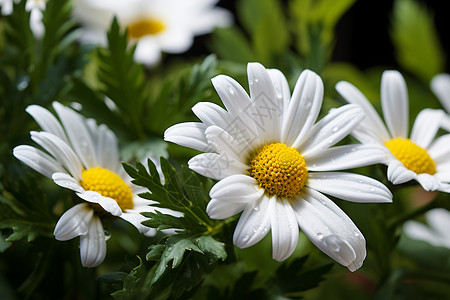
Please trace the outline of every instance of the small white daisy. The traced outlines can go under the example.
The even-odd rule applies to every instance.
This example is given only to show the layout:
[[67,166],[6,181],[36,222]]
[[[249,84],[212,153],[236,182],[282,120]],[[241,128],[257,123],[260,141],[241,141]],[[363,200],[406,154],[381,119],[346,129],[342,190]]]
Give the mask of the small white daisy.
[[206,208],[209,216],[215,219],[225,219],[243,211],[233,236],[234,244],[240,248],[249,247],[259,242],[271,229],[274,259],[281,261],[289,257],[296,248],[300,228],[317,247],[339,263],[354,271],[361,267],[366,255],[365,239],[353,222],[336,204],[322,193],[354,202],[392,202],[392,195],[388,189],[376,180],[360,175],[341,172],[325,172],[352,168],[370,164],[384,154],[367,145],[346,145],[331,147],[343,139],[363,119],[363,112],[355,105],[348,105],[335,109],[315,124],[323,101],[323,83],[319,76],[308,70],[301,73],[291,97],[287,81],[280,71],[273,69],[266,69],[259,63],[248,63],[248,74],[250,95],[232,78],[222,75],[213,78],[212,82],[226,109],[212,103],[199,103],[193,107],[193,111],[201,121],[176,124],[165,131],[165,140],[205,152],[194,157],[189,162],[189,167],[202,175],[219,180],[210,191],[211,200]]
[[450,74],[442,73],[434,76],[430,83],[432,91],[433,91],[446,111],[447,113],[446,117],[442,121],[441,127],[450,132],[450,117],[448,114],[450,114]]
[[84,201],[76,205],[64,213],[56,224],[54,235],[57,240],[65,241],[80,236],[80,250],[82,265],[86,267],[94,267],[98,265],[104,260],[106,253],[106,239],[101,220],[102,216],[110,215],[119,217],[131,223],[142,233],[149,235],[155,235],[155,230],[140,224],[146,219],[140,212],[154,212],[154,208],[148,205],[155,202],[140,198],[136,195],[143,189],[132,184],[129,177],[122,167],[119,158],[117,139],[113,132],[104,125],[97,125],[95,120],[85,118],[70,108],[64,106],[54,101],[53,106],[58,116],[60,121],[47,109],[33,104],[27,108],[27,112],[33,117],[43,130],[39,132],[32,131],[30,137],[46,151],[27,145],[17,146],[13,151],[14,156],[38,172],[54,180],[57,185],[73,190]]
[[450,228],[450,213],[448,210],[441,208],[437,208],[429,211],[425,213],[425,215],[428,226],[423,223],[415,221],[409,221],[405,223],[403,229],[406,235],[413,239],[417,240],[421,240],[426,242],[434,246],[443,247],[450,249],[450,231],[447,229]]
[[[44,32],[44,25],[42,21],[43,14],[42,11],[45,10],[47,0],[27,0],[26,5],[26,10],[30,12],[30,27],[35,37],[39,38],[43,36]],[[10,15],[13,10],[13,0],[0,0],[0,5],[2,9],[2,15]]]
[[80,20],[84,28],[84,36],[82,40],[106,44],[106,33],[114,16],[116,16],[121,27],[128,28],[129,43],[136,44],[135,60],[148,65],[155,65],[161,58],[161,52],[172,53],[181,53],[186,51],[192,46],[195,36],[211,32],[214,27],[221,27],[230,25],[232,21],[231,14],[226,10],[215,6],[218,0],[132,0],[128,1],[114,0],[75,0],[73,14],[76,19]]
[[450,150],[447,146],[450,141],[450,135],[445,135],[435,139],[438,130],[445,114],[442,110],[425,109],[419,113],[415,121],[409,138],[408,139],[409,117],[409,107],[407,90],[405,81],[402,75],[396,71],[385,71],[382,76],[381,83],[381,104],[386,127],[374,108],[363,94],[354,86],[347,82],[339,82],[336,86],[337,91],[350,103],[361,105],[366,115],[365,120],[359,124],[352,133],[361,143],[376,145],[385,152],[386,158],[379,162],[388,165],[387,178],[394,184],[399,184],[414,180],[418,181],[425,190],[450,192]]

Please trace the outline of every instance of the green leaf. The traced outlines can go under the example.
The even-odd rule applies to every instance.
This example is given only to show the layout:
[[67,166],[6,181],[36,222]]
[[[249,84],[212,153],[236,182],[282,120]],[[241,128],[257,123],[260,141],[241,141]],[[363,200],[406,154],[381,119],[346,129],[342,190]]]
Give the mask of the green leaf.
[[241,31],[234,27],[229,28],[218,28],[213,32],[212,39],[212,47],[217,55],[223,59],[237,62],[245,64],[254,59],[254,55],[249,42]]
[[225,244],[216,240],[210,236],[208,235],[198,237],[195,241],[198,246],[204,253],[208,253],[212,255],[215,261],[221,260],[224,261],[227,257],[227,253],[225,250]]
[[[147,270],[141,260],[138,256],[139,260],[139,265],[134,268],[127,276],[123,278],[123,286],[122,290],[117,291],[111,294],[114,299],[122,300],[133,299],[145,299],[149,291],[149,286],[147,280]],[[116,274],[116,278],[124,276],[121,274]]]
[[425,6],[417,1],[411,0],[396,0],[394,3],[391,37],[396,51],[396,57],[401,66],[415,75],[428,85],[431,78],[435,75],[444,71],[445,63],[445,56],[436,31],[432,14],[427,10]]

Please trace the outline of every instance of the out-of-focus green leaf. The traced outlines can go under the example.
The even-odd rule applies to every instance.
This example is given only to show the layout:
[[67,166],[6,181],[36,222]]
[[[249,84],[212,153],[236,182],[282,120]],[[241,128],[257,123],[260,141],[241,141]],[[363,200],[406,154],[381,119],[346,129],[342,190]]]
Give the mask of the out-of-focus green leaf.
[[432,14],[426,9],[424,5],[414,0],[396,0],[394,4],[391,37],[395,47],[397,60],[405,69],[413,73],[427,85],[434,74],[443,72],[445,65],[445,56],[439,41]]
[[225,60],[233,61],[246,64],[250,61],[254,60],[254,55],[249,42],[241,31],[234,27],[229,28],[219,28],[215,29],[213,36],[212,45],[215,53],[220,57]]

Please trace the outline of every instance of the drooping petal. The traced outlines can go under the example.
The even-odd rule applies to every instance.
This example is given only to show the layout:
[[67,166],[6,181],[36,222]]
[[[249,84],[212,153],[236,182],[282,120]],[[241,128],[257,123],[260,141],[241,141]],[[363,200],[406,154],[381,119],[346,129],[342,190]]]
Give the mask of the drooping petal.
[[329,199],[320,193],[305,187],[298,200],[293,203],[293,208],[296,214],[300,228],[311,241],[322,251],[333,259],[353,272],[360,268],[366,256],[366,252],[365,239],[359,230],[346,214],[335,204]]
[[57,172],[53,174],[51,178],[53,179],[56,184],[64,188],[66,188],[74,191],[78,193],[83,193],[84,191],[79,182],[73,178],[73,177],[66,173],[61,172]]
[[405,81],[402,75],[397,71],[385,71],[382,76],[381,83],[381,94],[382,108],[385,121],[393,138],[402,137],[408,137],[409,115],[409,103],[407,89]]
[[104,232],[102,224],[99,218],[95,214],[90,221],[88,225],[88,230],[87,234],[80,236],[80,252],[81,260],[83,267],[95,267],[99,265],[103,262],[106,255],[106,241]]
[[53,173],[58,172],[64,172],[64,170],[60,164],[53,158],[47,154],[40,150],[34,147],[26,145],[21,145],[14,148],[13,153],[14,156],[21,161],[36,171],[49,178],[51,178]]
[[323,100],[323,85],[322,81],[318,75],[311,71],[306,70],[301,73],[298,79],[293,92],[292,97],[287,107],[283,116],[283,120],[281,132],[281,141],[289,146],[298,147],[298,146],[312,127],[318,116]]
[[269,231],[271,227],[271,213],[272,215],[277,200],[275,197],[269,198],[267,196],[263,196],[254,204],[248,204],[241,215],[234,232],[233,243],[240,248],[247,248],[259,242]]
[[56,225],[53,233],[56,239],[60,241],[66,241],[74,238],[78,236],[84,235],[88,234],[89,224],[93,216],[93,210],[86,203],[82,203],[76,205],[68,210],[61,216]]
[[417,174],[414,172],[406,168],[401,162],[397,160],[394,160],[389,163],[387,172],[387,176],[388,180],[392,182],[394,184],[401,184],[416,178]]
[[99,204],[104,210],[108,212],[114,216],[119,216],[122,214],[122,210],[118,204],[114,199],[107,197],[102,196],[102,195],[97,192],[93,191],[83,191],[85,192],[77,193],[78,196],[88,202],[93,203]]
[[333,110],[318,122],[313,127],[305,138],[304,143],[296,148],[299,152],[306,156],[310,153],[317,153],[326,150],[338,142],[350,133],[355,126],[363,119],[364,115],[362,111],[358,105],[348,104]]
[[298,242],[299,230],[296,216],[289,202],[284,198],[275,201],[275,206],[273,211],[271,214],[271,218],[273,254],[272,255],[274,260],[282,261],[288,258],[294,251]]
[[248,166],[233,158],[228,156],[226,153],[222,154],[208,153],[202,153],[191,158],[188,162],[189,168],[202,175],[213,179],[220,180],[228,176],[236,174],[241,174],[247,170]]
[[305,161],[307,165],[307,169],[310,171],[331,171],[348,169],[380,163],[384,163],[388,160],[387,151],[389,151],[385,147],[375,144],[355,144],[351,145],[344,145],[330,148],[324,151],[305,155]]
[[390,139],[390,137],[382,120],[372,105],[362,92],[353,85],[345,81],[341,81],[336,84],[336,89],[347,102],[354,104],[360,105],[363,110],[365,114],[364,121],[359,124],[358,128],[362,132],[358,136],[354,135],[362,142],[367,142],[386,141]]
[[26,108],[26,110],[33,118],[39,125],[43,130],[55,135],[65,142],[68,143],[66,135],[63,128],[60,123],[53,114],[46,109],[40,106],[36,105],[31,105]]
[[81,174],[83,167],[79,159],[72,149],[64,142],[59,138],[51,133],[43,132],[31,132],[31,136],[33,140],[41,146],[57,160],[64,168],[68,170],[70,174],[78,180],[82,179],[81,178]]
[[248,176],[240,174],[229,176],[221,180],[211,188],[210,193],[211,201],[209,202],[206,210],[209,216],[214,219],[224,219],[229,217],[244,209],[247,204],[254,203],[264,195],[264,190],[259,188],[256,180]]
[[71,145],[81,161],[86,168],[92,168],[98,166],[97,158],[94,143],[87,127],[85,119],[79,114],[70,108],[63,105],[57,102],[53,102],[53,106],[59,117],[63,125]]
[[323,172],[319,173],[312,173],[308,174],[307,186],[318,191],[341,199],[353,202],[370,203],[387,203],[392,202],[392,194],[387,187],[378,181],[366,176],[357,174],[337,172]]
[[444,118],[445,114],[442,110],[424,109],[417,116],[412,129],[410,137],[411,141],[412,141],[419,146],[426,149],[431,143],[435,137],[438,131],[441,124],[441,120]]
[[206,127],[204,124],[197,122],[186,122],[173,125],[167,129],[164,134],[164,140],[186,147],[205,152],[212,150],[208,143],[206,139],[205,134]]

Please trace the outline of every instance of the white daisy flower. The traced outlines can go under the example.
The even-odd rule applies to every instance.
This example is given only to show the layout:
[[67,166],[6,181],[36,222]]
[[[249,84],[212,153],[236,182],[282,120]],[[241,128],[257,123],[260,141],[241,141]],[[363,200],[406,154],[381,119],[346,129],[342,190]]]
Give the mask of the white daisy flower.
[[352,133],[361,143],[376,145],[386,154],[386,158],[380,162],[388,165],[387,178],[394,184],[399,184],[414,180],[418,181],[425,190],[450,192],[450,150],[447,146],[450,139],[450,135],[445,135],[435,139],[435,137],[445,113],[441,110],[425,109],[419,113],[415,121],[409,138],[408,139],[409,113],[408,95],[405,80],[398,71],[385,71],[382,76],[381,83],[381,102],[384,119],[387,125],[386,127],[374,108],[363,94],[354,86],[347,82],[339,82],[336,86],[337,91],[350,103],[357,104],[364,110],[366,117]]
[[403,229],[406,235],[413,239],[417,240],[421,240],[426,242],[434,246],[443,247],[450,249],[450,231],[447,229],[450,228],[450,213],[448,210],[441,208],[437,208],[429,211],[425,213],[425,215],[428,226],[423,223],[415,221],[407,221],[404,225]]
[[[44,25],[42,21],[43,16],[42,11],[45,10],[47,0],[27,0],[26,5],[26,10],[30,12],[30,27],[35,37],[38,38],[42,37],[44,33]],[[13,0],[0,0],[0,5],[2,9],[2,15],[10,15],[13,10]]]
[[430,83],[432,91],[433,91],[446,111],[447,113],[446,117],[443,118],[441,126],[448,131],[450,131],[450,117],[448,114],[450,114],[450,74],[442,73],[434,76]]
[[267,69],[257,63],[248,63],[248,72],[250,95],[232,78],[222,75],[213,78],[212,82],[227,110],[212,103],[199,103],[193,107],[193,111],[201,121],[176,124],[165,131],[165,140],[205,152],[194,157],[189,162],[189,167],[203,175],[220,181],[210,190],[211,200],[206,209],[212,219],[225,219],[243,211],[233,236],[234,244],[240,248],[249,247],[259,242],[271,229],[274,259],[281,261],[289,257],[296,247],[299,235],[298,226],[317,247],[339,263],[354,271],[361,267],[366,255],[365,239],[353,222],[336,204],[322,193],[354,202],[391,202],[392,195],[388,189],[376,180],[360,175],[341,172],[327,172],[357,167],[369,164],[379,159],[375,148],[364,145],[345,145],[329,148],[344,138],[363,119],[363,112],[355,105],[347,105],[334,110],[315,124],[323,99],[323,84],[319,76],[307,69],[300,75],[291,98],[287,80],[279,70]]
[[133,0],[129,1],[113,0],[75,0],[73,14],[82,24],[84,28],[84,41],[106,44],[106,33],[114,16],[116,16],[121,27],[128,28],[128,34],[131,45],[136,43],[135,60],[148,65],[155,65],[161,58],[161,52],[172,53],[181,53],[186,51],[192,46],[195,36],[211,32],[214,27],[221,27],[230,25],[232,21],[231,14],[226,10],[215,6],[218,0]]
[[38,172],[54,180],[57,185],[72,190],[84,201],[65,212],[58,221],[54,230],[54,235],[57,240],[64,241],[80,236],[80,250],[82,265],[86,267],[94,267],[102,263],[106,254],[106,239],[101,220],[101,216],[108,215],[119,217],[131,223],[142,233],[149,235],[154,235],[156,230],[140,224],[146,219],[140,212],[154,212],[154,208],[148,205],[154,201],[142,199],[136,195],[143,189],[132,184],[129,177],[122,167],[119,158],[117,139],[113,132],[104,125],[97,125],[94,119],[86,119],[75,111],[55,101],[53,106],[60,120],[43,107],[32,105],[27,108],[27,112],[33,117],[43,130],[39,132],[31,132],[31,138],[46,151],[27,145],[17,146],[13,151],[14,156]]

